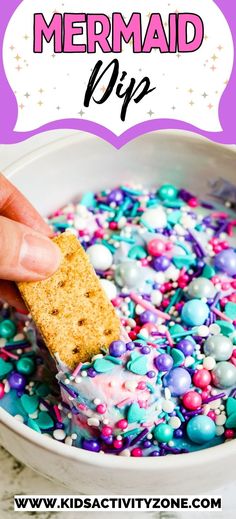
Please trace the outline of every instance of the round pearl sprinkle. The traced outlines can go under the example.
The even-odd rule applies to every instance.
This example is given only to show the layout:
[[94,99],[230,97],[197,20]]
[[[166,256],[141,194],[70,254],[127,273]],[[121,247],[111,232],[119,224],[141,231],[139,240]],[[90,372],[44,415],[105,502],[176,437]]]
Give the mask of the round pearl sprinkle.
[[233,345],[230,339],[220,334],[221,335],[212,336],[208,338],[204,344],[204,351],[205,355],[208,355],[212,357],[217,361],[227,361],[231,357],[233,350]]
[[150,229],[164,228],[166,226],[167,220],[165,212],[162,207],[156,207],[158,208],[150,209],[146,210],[142,216],[142,221],[146,227],[147,226]]
[[191,340],[186,339],[182,339],[176,346],[176,348],[180,350],[185,356],[191,356],[194,352],[195,346],[193,341]]
[[15,372],[11,374],[8,380],[9,382],[10,387],[13,389],[20,390],[24,389],[24,388],[26,384],[26,380],[25,376],[20,373]]
[[136,287],[139,283],[140,279],[140,272],[141,274],[140,268],[135,261],[125,261],[118,266],[115,272],[115,279],[117,284],[122,287],[123,286],[127,286],[128,288],[132,288]]
[[168,387],[170,390],[172,395],[175,396],[179,396],[185,393],[189,390],[191,383],[191,377],[187,370],[183,368],[177,368],[179,367],[172,369],[169,373],[165,375],[163,379],[163,383],[164,387]]
[[208,279],[204,278],[195,278],[189,285],[187,291],[188,295],[192,298],[198,298],[200,299],[205,297],[206,299],[214,298],[216,291],[214,284]]
[[162,423],[156,426],[153,432],[154,437],[158,442],[163,443],[167,443],[172,440],[173,436],[173,429],[170,425]]
[[92,264],[96,271],[97,270],[105,271],[108,270],[111,266],[113,261],[113,257],[109,249],[103,245],[99,244],[95,244],[90,247],[86,251]]
[[194,417],[190,419],[187,425],[187,434],[191,441],[197,444],[203,444],[212,440],[215,436],[216,432],[216,428],[215,424],[213,420],[207,416],[201,415]]
[[158,195],[161,200],[173,201],[174,200],[177,198],[178,192],[177,188],[174,185],[170,184],[164,184],[158,191]]
[[185,324],[189,325],[190,326],[199,326],[205,323],[205,322],[209,315],[209,308],[207,304],[200,300],[196,299],[189,300],[183,307],[181,315],[181,316]]
[[202,401],[201,395],[198,392],[194,391],[189,391],[189,392],[183,395],[183,404],[186,409],[194,411],[201,407]]
[[155,358],[154,363],[158,370],[164,372],[169,371],[172,369],[173,365],[173,359],[170,355],[166,354],[160,354],[159,356]]
[[203,389],[207,387],[210,384],[211,380],[211,376],[210,372],[206,369],[203,368],[203,369],[196,371],[193,376],[193,383],[194,383],[196,387]]
[[123,355],[126,351],[126,345],[123,341],[117,340],[119,341],[114,341],[110,344],[109,349],[110,356],[111,355],[115,357],[119,357]]
[[234,250],[229,248],[220,252],[220,253],[215,256],[214,261],[214,266],[219,270],[223,272],[224,272],[230,276],[232,276],[236,275],[236,254]]
[[236,383],[236,367],[232,364],[231,363],[226,361],[222,361],[222,362],[217,363],[216,367],[213,369],[212,374],[212,379],[214,384],[217,388],[221,388],[223,389],[233,387]]
[[9,339],[13,338],[16,332],[16,327],[15,323],[11,320],[7,320],[9,319],[5,320],[4,319],[1,323],[0,321],[0,337],[7,339]]
[[166,248],[165,243],[163,240],[156,238],[155,238],[148,243],[147,248],[149,254],[154,257],[162,256],[165,252]]
[[155,271],[156,270],[158,272],[162,271],[166,271],[169,267],[170,265],[170,261],[168,257],[166,256],[161,256],[153,259],[152,265]]

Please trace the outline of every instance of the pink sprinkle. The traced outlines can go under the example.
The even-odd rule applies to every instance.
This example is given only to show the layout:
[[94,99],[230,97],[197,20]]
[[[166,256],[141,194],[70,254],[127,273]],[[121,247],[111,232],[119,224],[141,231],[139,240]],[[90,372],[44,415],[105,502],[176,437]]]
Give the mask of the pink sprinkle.
[[84,404],[78,404],[78,408],[82,411],[83,411],[87,409],[87,406]]
[[219,317],[223,320],[224,320],[231,323],[234,322],[231,319],[224,314],[214,307],[212,307],[211,310]]
[[175,344],[174,343],[169,331],[170,330],[166,330],[165,334],[168,342],[171,347]]
[[116,404],[116,407],[121,408],[125,406],[126,405],[133,403],[133,400],[129,399],[131,398],[127,398],[123,400]]
[[80,370],[82,366],[82,363],[79,363],[75,369],[72,374],[73,379],[74,378],[78,375]]
[[53,408],[58,422],[62,423],[63,420],[62,419],[61,414],[57,405],[54,405]]
[[19,358],[19,356],[12,353],[11,353],[3,348],[1,348],[1,351],[10,358],[15,359],[13,360],[18,360]]
[[154,422],[155,424],[156,425],[157,425],[164,422],[166,420],[162,419],[159,419]]
[[140,296],[136,294],[133,292],[130,293],[130,298],[137,304],[148,310],[149,310],[155,314],[159,317],[165,320],[170,320],[171,318],[169,315],[157,309],[149,302],[145,300]]

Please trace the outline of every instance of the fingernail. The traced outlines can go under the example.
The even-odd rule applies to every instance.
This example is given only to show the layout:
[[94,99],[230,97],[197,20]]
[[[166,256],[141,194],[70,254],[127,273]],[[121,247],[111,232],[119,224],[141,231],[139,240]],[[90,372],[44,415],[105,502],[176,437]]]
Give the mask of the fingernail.
[[23,241],[20,254],[20,261],[21,265],[26,271],[31,272],[38,274],[40,278],[48,277],[54,273],[58,268],[60,263],[61,257],[60,249],[48,238],[39,236],[32,234],[26,234]]

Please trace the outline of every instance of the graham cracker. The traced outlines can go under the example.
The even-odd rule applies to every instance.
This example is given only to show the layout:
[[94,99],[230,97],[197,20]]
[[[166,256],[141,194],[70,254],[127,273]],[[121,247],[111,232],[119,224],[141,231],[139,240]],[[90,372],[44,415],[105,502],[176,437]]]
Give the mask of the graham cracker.
[[25,303],[44,339],[49,350],[52,355],[58,354],[60,359],[69,367],[73,369],[78,363],[89,361],[93,355],[101,353],[100,347],[108,348],[109,344],[120,337],[120,321],[111,303],[102,288],[98,278],[82,246],[74,235],[66,232],[53,239],[60,249],[62,254],[62,259],[59,269],[48,279],[35,282],[19,282],[18,286]]

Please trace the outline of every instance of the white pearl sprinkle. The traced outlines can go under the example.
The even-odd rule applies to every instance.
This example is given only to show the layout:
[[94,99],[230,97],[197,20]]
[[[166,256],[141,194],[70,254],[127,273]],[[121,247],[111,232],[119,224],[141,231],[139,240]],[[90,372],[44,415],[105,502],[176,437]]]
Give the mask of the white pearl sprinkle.
[[62,429],[55,429],[53,432],[53,436],[56,440],[60,440],[61,441],[65,439],[66,435],[65,431]]

